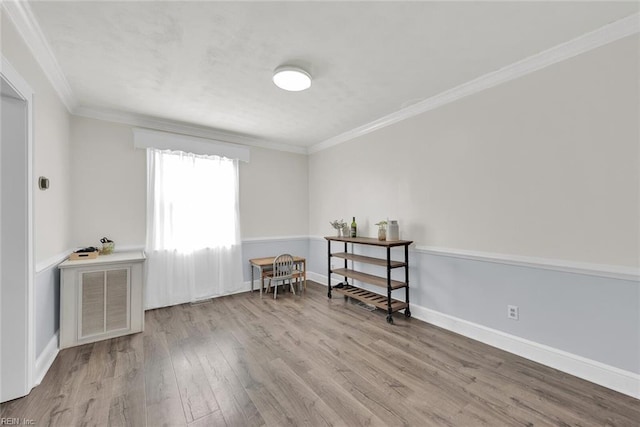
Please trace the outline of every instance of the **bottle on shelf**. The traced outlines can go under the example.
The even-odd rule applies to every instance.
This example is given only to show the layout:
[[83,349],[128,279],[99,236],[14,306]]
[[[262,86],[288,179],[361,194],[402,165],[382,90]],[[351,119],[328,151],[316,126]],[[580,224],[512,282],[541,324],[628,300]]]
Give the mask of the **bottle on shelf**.
[[357,226],[356,221],[354,216],[353,218],[350,230],[350,236],[353,238],[357,237]]

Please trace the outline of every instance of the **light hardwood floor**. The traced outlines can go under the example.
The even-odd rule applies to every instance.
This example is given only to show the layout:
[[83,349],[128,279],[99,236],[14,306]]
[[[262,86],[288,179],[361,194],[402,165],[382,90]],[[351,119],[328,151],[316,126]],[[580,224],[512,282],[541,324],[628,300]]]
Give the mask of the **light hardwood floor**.
[[304,425],[443,426],[640,426],[640,401],[430,325],[395,314],[395,325],[388,325],[381,311],[370,312],[337,296],[328,301],[325,287],[310,282],[305,295],[280,294],[277,300],[248,293],[215,299],[210,302],[147,311],[144,333],[62,350],[42,383],[28,396],[2,405],[2,416],[32,419],[40,426],[122,425],[135,426],[260,426]]

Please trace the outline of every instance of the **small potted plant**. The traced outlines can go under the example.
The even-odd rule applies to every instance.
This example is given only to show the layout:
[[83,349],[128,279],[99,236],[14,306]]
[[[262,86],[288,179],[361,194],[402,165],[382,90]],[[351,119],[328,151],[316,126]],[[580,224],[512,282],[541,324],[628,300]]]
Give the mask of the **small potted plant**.
[[378,230],[378,240],[382,241],[386,241],[386,231],[387,221],[383,220],[375,224],[379,227]]
[[347,236],[344,231],[346,229],[347,225],[342,219],[340,221],[336,220],[330,223],[334,229],[336,229],[338,234],[337,237],[347,237]]

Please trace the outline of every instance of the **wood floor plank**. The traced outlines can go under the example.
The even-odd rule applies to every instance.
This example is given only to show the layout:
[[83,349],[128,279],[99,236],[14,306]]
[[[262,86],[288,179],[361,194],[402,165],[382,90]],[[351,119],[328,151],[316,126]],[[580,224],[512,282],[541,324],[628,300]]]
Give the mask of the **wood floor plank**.
[[143,334],[134,334],[114,339],[117,350],[116,359],[108,421],[108,426],[127,426],[146,425],[146,405],[145,390]]
[[234,426],[227,423],[226,422],[220,410],[194,421],[187,426],[192,427],[217,427]]
[[144,372],[147,421],[149,426],[185,426],[187,423],[177,382],[171,359],[167,357],[145,363]]
[[221,414],[228,426],[261,426],[265,423],[260,413],[216,344],[214,340],[209,340],[203,342],[196,351],[212,390],[220,408]]
[[171,357],[176,377],[182,403],[187,422],[189,423],[218,411],[219,407],[207,379],[203,368],[198,357],[193,348],[194,339],[183,340],[171,347]]
[[73,410],[72,419],[79,425],[92,426],[90,425],[100,426],[108,424],[111,397],[113,392],[113,377],[103,377],[105,378],[95,380],[91,382],[85,382],[80,385]]
[[265,382],[266,386],[271,392],[281,403],[284,409],[286,417],[293,420],[302,425],[320,426],[325,425],[330,426],[340,424],[341,421],[339,415],[328,405],[299,377],[292,370],[282,359],[276,359],[268,363],[268,368],[264,372],[268,375]]
[[601,426],[640,427],[640,401],[412,318],[395,313],[395,325],[386,324],[384,312],[368,310],[338,296],[327,300],[325,287],[309,281],[305,293],[279,292],[278,299],[260,298],[258,292],[240,294],[145,312],[145,332],[62,350],[42,382],[28,396],[0,405],[1,416],[33,419],[38,425],[63,426],[95,425],[100,426],[298,426],[302,425],[369,426],[395,425],[420,426]]
[[296,425],[295,420],[289,418],[285,415],[285,411],[280,402],[267,388],[263,383],[265,376],[262,372],[264,368],[259,357],[249,353],[232,335],[229,338],[218,344],[221,351],[232,369],[261,415],[266,424],[275,426],[284,425]]

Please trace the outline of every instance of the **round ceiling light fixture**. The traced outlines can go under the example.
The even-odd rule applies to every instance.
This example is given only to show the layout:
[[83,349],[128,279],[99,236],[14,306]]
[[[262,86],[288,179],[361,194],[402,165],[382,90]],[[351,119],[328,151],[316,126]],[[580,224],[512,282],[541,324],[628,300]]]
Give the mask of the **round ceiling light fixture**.
[[308,89],[311,85],[311,75],[299,67],[289,66],[280,66],[274,71],[273,80],[274,84],[283,90],[292,91],[302,91]]

